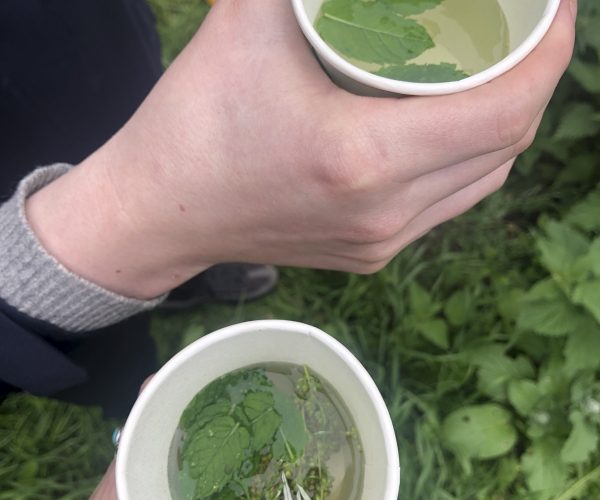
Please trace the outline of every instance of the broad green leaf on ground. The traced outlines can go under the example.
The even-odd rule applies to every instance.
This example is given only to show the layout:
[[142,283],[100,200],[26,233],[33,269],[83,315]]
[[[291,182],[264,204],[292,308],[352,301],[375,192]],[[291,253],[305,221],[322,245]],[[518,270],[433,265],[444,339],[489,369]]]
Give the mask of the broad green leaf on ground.
[[580,312],[571,303],[566,296],[550,278],[537,283],[521,299],[520,308],[517,320],[517,324],[520,328],[533,331],[540,334],[550,336],[563,336],[574,330],[580,317]]
[[551,220],[548,220],[544,226],[546,236],[537,238],[536,243],[541,255],[541,262],[551,273],[559,276],[561,280],[570,283],[576,280],[579,276],[577,270],[574,268],[579,258],[586,254],[589,248],[589,242],[580,232],[567,224]]
[[565,372],[571,376],[579,371],[589,369],[597,369],[600,365],[600,325],[591,319],[587,320],[582,320],[574,332],[568,338],[564,349],[565,361]]
[[593,136],[600,131],[600,123],[596,109],[590,103],[584,102],[571,103],[565,112],[554,135],[555,139],[579,139]]
[[434,45],[426,29],[414,20],[405,18],[391,12],[386,2],[353,2],[333,0],[323,4],[321,17],[317,20],[315,27],[322,38],[337,51],[346,57],[374,64],[400,64],[417,56]]
[[226,483],[236,474],[244,459],[244,451],[250,446],[250,436],[247,430],[230,417],[218,417],[200,431],[193,436],[184,456],[189,462],[190,475],[197,480],[196,494],[198,498],[205,498],[221,490]]
[[445,320],[435,318],[416,322],[415,326],[421,335],[438,347],[445,350],[449,348],[448,329]]
[[274,399],[272,394],[268,392],[252,392],[247,394],[243,402],[243,408],[245,413],[251,422],[252,432],[252,441],[254,450],[260,450],[268,444],[272,442],[277,431],[281,423],[281,416],[274,410]]
[[553,437],[541,439],[535,442],[531,446],[522,457],[522,466],[528,486],[532,492],[539,492],[544,494],[543,498],[548,498],[560,491],[566,483],[568,476],[568,471],[567,466],[561,461],[560,454],[563,440]]
[[493,404],[484,404],[464,407],[454,411],[445,418],[442,424],[442,438],[445,445],[457,455],[464,458],[485,459],[496,457],[504,454],[511,450],[517,440],[517,433],[511,422],[511,414],[499,405]]
[[386,66],[379,69],[374,74],[388,78],[404,81],[422,83],[429,83],[457,81],[468,77],[469,75],[463,71],[457,68],[456,64],[444,63],[437,64],[399,64]]
[[470,293],[467,289],[461,289],[452,294],[444,306],[444,314],[451,325],[456,327],[461,326],[466,323],[470,316],[473,305],[473,299]]
[[[575,156],[567,158],[564,162],[565,168],[561,169],[555,179],[554,183],[556,186],[573,185],[579,185],[583,182],[591,183],[595,181],[597,167],[600,162],[598,155],[595,151],[584,151],[575,154]],[[561,142],[552,141],[557,144],[565,144]],[[567,222],[571,222],[567,219],[563,219]],[[595,224],[598,224],[597,219]],[[579,226],[585,229],[585,227]]]
[[440,305],[434,301],[430,293],[423,287],[415,281],[410,283],[408,290],[409,292],[409,302],[412,314],[419,319],[428,319],[435,315],[440,309]]
[[[593,273],[600,279],[600,237],[598,237],[591,243],[590,250],[588,256],[588,261],[591,267]],[[598,219],[600,219],[600,206],[599,209],[598,214]]]
[[502,401],[506,399],[507,384],[512,380],[531,377],[534,375],[534,369],[530,361],[526,357],[522,356],[513,359],[504,354],[489,359],[488,363],[481,365],[478,371],[478,390],[496,400]]
[[510,402],[520,415],[525,416],[529,416],[541,398],[542,396],[538,387],[534,381],[526,379],[521,379],[519,380],[511,380],[508,384],[508,398]]
[[[591,193],[584,199],[572,207],[568,212],[564,219],[567,222],[575,225],[587,231],[596,231],[600,230],[600,190],[597,190]],[[597,156],[596,154],[594,158],[586,158],[587,164],[593,167],[595,163],[598,163]]]
[[598,322],[600,322],[600,279],[596,279],[594,280],[588,281],[578,284],[573,293],[573,300],[574,302],[583,306],[595,317]]
[[585,62],[579,59],[573,59],[569,68],[569,72],[584,89],[591,93],[600,93],[600,65]]
[[588,422],[580,411],[573,411],[570,416],[570,420],[573,426],[570,434],[563,446],[560,455],[563,462],[568,463],[581,463],[586,462],[592,453],[598,450],[598,431],[592,424]]

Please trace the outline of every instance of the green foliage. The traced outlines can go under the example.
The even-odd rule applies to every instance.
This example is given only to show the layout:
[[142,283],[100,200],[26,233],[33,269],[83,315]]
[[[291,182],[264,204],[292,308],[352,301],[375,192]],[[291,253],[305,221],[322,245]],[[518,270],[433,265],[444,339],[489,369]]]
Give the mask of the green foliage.
[[323,500],[332,480],[328,467],[328,462],[332,454],[342,449],[342,443],[349,442],[346,429],[331,401],[323,394],[321,382],[305,366],[303,370],[295,368],[290,371],[288,380],[293,384],[294,390],[291,395],[277,388],[266,376],[266,372],[260,368],[244,369],[224,376],[210,384],[196,395],[184,411],[180,422],[183,438],[180,455],[181,461],[181,490],[184,497],[192,500],[225,498],[242,496],[248,500],[279,500],[283,486],[282,473],[287,479],[290,493],[306,495],[315,500]]
[[[600,269],[600,135],[596,127],[600,100],[600,4],[595,0],[579,0],[578,36],[574,60],[549,106],[535,143],[518,161],[507,187],[463,216],[443,226],[403,252],[384,271],[368,277],[329,272],[283,269],[277,292],[259,303],[203,307],[193,313],[154,317],[154,332],[163,361],[206,332],[243,320],[275,317],[302,321],[319,326],[349,347],[367,367],[383,394],[394,423],[400,446],[402,467],[401,498],[415,500],[590,500],[600,498],[600,408],[598,288]],[[86,498],[111,457],[109,437],[112,424],[102,422],[98,414],[30,396],[13,396],[0,405],[0,499]],[[208,11],[202,0],[152,0],[163,39],[165,62],[169,62],[194,31],[197,23]],[[452,427],[453,415],[494,407],[503,446],[493,450],[484,433],[470,435],[460,426]],[[283,431],[291,443],[302,423],[298,420]],[[275,396],[274,407],[279,414],[295,411]],[[397,1],[398,8],[412,8],[414,0]],[[47,415],[54,423],[41,423]]]
[[434,42],[423,25],[407,16],[417,14],[437,6],[441,0],[413,0],[409,1],[389,0],[328,0],[323,3],[320,14],[315,24],[315,28],[323,39],[344,57],[370,64],[383,65],[374,73],[385,77],[414,82],[437,82],[458,80],[468,76],[465,72],[458,70],[456,65],[447,63],[419,65],[406,63],[434,46]]
[[84,408],[23,394],[11,395],[0,404],[0,500],[30,500],[59,498],[67,500],[88,499],[115,452],[110,437],[116,422],[104,421],[98,409]]

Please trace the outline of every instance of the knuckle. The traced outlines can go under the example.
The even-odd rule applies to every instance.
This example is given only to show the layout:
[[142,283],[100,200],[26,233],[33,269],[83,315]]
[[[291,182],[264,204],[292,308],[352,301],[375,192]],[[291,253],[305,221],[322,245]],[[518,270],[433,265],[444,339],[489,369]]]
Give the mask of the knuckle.
[[349,232],[345,240],[361,245],[369,245],[369,251],[374,252],[373,248],[379,251],[379,245],[390,240],[397,234],[397,226],[383,217],[366,217],[360,218],[351,225]]
[[530,128],[532,120],[530,118],[525,106],[520,106],[516,101],[507,103],[499,108],[496,114],[496,127],[497,143],[500,149],[513,148],[521,143],[526,136]]
[[318,166],[317,175],[320,183],[327,189],[340,194],[371,192],[383,184],[384,180],[384,159],[377,146],[370,136],[359,129],[345,127],[340,130],[323,134],[324,143],[319,150],[320,157],[317,162]]

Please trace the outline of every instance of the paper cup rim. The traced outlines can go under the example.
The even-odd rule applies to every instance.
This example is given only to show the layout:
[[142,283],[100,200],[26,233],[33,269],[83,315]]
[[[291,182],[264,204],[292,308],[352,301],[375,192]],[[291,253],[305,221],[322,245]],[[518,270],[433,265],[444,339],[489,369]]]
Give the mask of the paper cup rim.
[[388,92],[407,95],[436,95],[451,94],[471,89],[486,83],[509,71],[529,55],[544,37],[551,25],[560,5],[561,0],[547,0],[546,7],[539,21],[526,39],[503,59],[485,70],[458,81],[434,83],[422,83],[397,80],[373,74],[355,66],[337,53],[320,37],[309,18],[304,7],[303,0],[292,0],[293,7],[296,18],[302,31],[312,47],[320,57],[334,68],[349,78],[369,87]]
[[250,334],[264,330],[277,330],[309,336],[342,359],[351,370],[368,394],[378,418],[377,424],[385,437],[385,448],[382,452],[387,460],[387,478],[386,491],[398,491],[400,478],[400,468],[397,442],[391,418],[386,405],[374,381],[360,362],[344,345],[323,331],[313,326],[298,322],[282,320],[260,320],[235,324],[206,335],[174,355],[153,377],[138,398],[129,415],[120,437],[116,463],[116,473],[117,495],[120,500],[130,500],[126,467],[136,427],[141,419],[148,404],[155,397],[161,386],[179,367],[192,359],[201,351],[213,345],[233,339],[237,336]]

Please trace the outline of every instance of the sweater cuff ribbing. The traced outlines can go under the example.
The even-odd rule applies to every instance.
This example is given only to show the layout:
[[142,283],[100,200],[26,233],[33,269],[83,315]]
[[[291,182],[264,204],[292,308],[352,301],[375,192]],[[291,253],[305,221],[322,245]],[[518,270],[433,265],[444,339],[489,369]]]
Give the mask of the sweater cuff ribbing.
[[11,306],[32,317],[49,323],[69,332],[84,332],[101,328],[118,322],[137,313],[153,308],[163,300],[165,296],[146,301],[126,297],[110,291],[71,272],[45,250],[33,232],[27,220],[25,210],[25,199],[72,168],[66,164],[56,164],[52,166],[37,169],[21,181],[14,196],[0,207],[0,296]]

